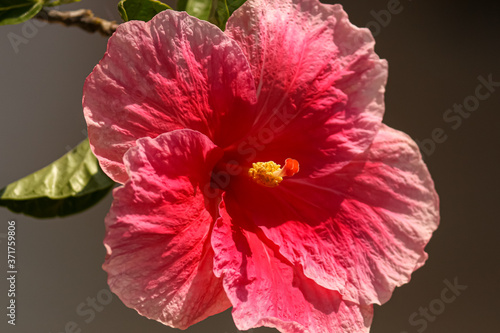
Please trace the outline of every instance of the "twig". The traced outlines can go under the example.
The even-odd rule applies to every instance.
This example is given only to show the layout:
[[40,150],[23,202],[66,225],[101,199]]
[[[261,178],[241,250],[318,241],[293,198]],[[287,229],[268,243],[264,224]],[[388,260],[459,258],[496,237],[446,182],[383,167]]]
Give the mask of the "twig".
[[72,11],[66,11],[64,12],[51,9],[50,10],[42,9],[34,18],[52,23],[60,23],[66,26],[77,26],[88,32],[92,33],[96,31],[105,36],[110,36],[115,32],[118,25],[115,21],[108,21],[94,16],[91,10],[83,9]]

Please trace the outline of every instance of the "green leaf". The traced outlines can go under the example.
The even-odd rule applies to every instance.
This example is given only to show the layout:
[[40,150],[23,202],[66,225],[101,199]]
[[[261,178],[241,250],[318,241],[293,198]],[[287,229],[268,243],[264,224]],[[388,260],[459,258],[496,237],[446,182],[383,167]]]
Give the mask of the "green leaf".
[[188,0],[178,0],[177,3],[177,11],[185,11],[186,9],[186,7]]
[[225,30],[226,25],[227,21],[234,11],[240,7],[247,0],[216,0],[217,8],[214,13],[214,17],[211,19],[209,21],[217,25],[221,30]]
[[5,25],[16,24],[21,23],[32,18],[42,9],[44,4],[44,0],[0,0],[0,25]]
[[247,0],[226,0],[228,9],[229,11],[229,15],[232,15],[235,10],[236,10],[243,5],[246,1]]
[[159,1],[153,0],[121,0],[118,5],[118,9],[123,20],[125,21],[135,20],[148,21],[154,17],[158,13],[167,9],[172,9],[169,6]]
[[0,0],[0,25],[7,25],[18,24],[28,20],[32,18],[45,6],[57,6],[71,3],[75,2],[79,2],[81,0]]
[[180,0],[177,4],[177,10],[185,10],[187,13],[200,19],[208,21],[216,25],[223,30],[225,29],[226,23],[231,14],[243,4],[247,0]]
[[230,15],[226,0],[218,0],[217,2],[217,6],[216,10],[214,14],[214,18],[210,21],[213,23],[217,25],[221,30],[225,30],[225,26],[228,19]]
[[199,18],[199,19],[209,21],[209,18],[211,18],[212,4],[213,0],[187,0],[187,2],[185,6],[185,11],[192,16]]
[[64,5],[64,4],[68,4],[76,2],[80,2],[82,0],[45,0],[45,2],[44,6],[50,7]]
[[87,138],[75,148],[48,166],[15,182],[0,190],[0,206],[4,206],[15,212],[42,218],[70,215],[87,209],[102,199],[109,191],[113,187],[114,183],[100,168],[97,160],[90,148]]

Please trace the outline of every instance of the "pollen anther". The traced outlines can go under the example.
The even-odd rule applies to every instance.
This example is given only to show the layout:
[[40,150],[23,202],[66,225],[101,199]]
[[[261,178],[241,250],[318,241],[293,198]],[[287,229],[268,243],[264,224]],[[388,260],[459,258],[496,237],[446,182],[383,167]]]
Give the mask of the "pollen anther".
[[278,164],[272,161],[266,162],[257,162],[252,164],[252,168],[249,169],[248,174],[251,179],[258,184],[263,186],[270,187],[276,187],[283,181],[283,177],[289,177],[295,175],[299,170],[299,162],[293,159],[289,158],[285,160],[285,164],[283,168]]

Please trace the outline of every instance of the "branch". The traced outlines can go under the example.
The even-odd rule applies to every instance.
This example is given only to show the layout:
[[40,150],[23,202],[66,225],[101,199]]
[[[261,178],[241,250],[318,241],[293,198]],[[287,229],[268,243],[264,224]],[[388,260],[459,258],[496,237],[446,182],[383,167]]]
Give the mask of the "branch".
[[115,21],[108,21],[94,16],[91,10],[82,9],[73,11],[68,11],[64,12],[50,9],[51,10],[42,9],[34,18],[52,23],[60,23],[66,26],[77,26],[88,32],[92,33],[97,31],[101,34],[108,37],[112,35],[115,32],[118,25]]

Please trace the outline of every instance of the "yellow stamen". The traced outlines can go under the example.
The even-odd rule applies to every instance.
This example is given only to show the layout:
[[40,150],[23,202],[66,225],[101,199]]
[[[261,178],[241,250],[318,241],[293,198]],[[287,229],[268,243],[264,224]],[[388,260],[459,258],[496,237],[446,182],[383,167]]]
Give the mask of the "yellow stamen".
[[272,161],[266,162],[257,162],[252,164],[252,168],[249,169],[248,174],[251,179],[258,184],[263,186],[270,187],[275,187],[279,185],[285,176],[292,176],[299,171],[299,165],[297,161],[293,159],[286,159],[284,168]]

